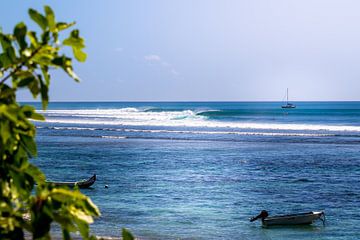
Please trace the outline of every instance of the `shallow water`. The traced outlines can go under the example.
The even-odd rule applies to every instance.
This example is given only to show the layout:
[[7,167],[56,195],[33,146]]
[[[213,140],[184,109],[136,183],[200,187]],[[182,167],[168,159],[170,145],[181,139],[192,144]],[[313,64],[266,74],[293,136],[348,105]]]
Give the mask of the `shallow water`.
[[[148,103],[53,103],[45,114],[49,122],[37,122],[39,157],[33,161],[41,167],[50,180],[74,180],[87,178],[95,172],[99,177],[93,189],[82,190],[100,207],[102,215],[91,227],[97,235],[119,236],[121,227],[130,228],[136,235],[147,239],[360,239],[360,215],[359,210],[360,184],[360,102],[333,102],[297,103],[297,109],[285,111],[279,107],[281,103]],[[311,226],[291,228],[262,228],[260,222],[249,223],[248,219],[263,209],[268,210],[271,215],[316,210],[326,210],[326,227],[319,222]]]

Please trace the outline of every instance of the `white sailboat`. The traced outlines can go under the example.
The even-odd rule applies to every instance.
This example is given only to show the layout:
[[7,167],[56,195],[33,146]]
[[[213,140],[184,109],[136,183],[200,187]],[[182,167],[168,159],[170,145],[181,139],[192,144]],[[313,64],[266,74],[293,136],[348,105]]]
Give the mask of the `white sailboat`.
[[288,108],[286,109],[292,108],[296,108],[296,105],[295,105],[291,103],[289,103],[288,98],[288,89],[287,87],[286,100],[286,105],[283,105],[280,107],[284,108]]

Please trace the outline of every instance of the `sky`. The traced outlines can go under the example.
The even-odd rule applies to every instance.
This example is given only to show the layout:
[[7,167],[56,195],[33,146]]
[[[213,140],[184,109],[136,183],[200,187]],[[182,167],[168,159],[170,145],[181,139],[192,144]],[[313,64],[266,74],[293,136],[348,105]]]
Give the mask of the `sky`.
[[[54,10],[58,21],[76,21],[81,34],[85,39],[88,58],[85,63],[75,64],[75,70],[82,80],[80,84],[73,81],[61,72],[53,71],[50,94],[50,101],[283,101],[287,87],[292,101],[351,101],[360,100],[360,1],[354,0],[223,0],[133,0],[129,1],[113,0],[100,1],[88,0],[37,1],[23,0],[12,0],[3,3],[0,18],[0,25],[4,32],[10,32],[16,23],[23,21],[31,23],[26,10],[31,7],[43,12],[43,5],[50,5]],[[23,101],[33,99],[26,91],[22,91],[18,98]],[[29,24],[32,29],[39,29],[35,24]]]

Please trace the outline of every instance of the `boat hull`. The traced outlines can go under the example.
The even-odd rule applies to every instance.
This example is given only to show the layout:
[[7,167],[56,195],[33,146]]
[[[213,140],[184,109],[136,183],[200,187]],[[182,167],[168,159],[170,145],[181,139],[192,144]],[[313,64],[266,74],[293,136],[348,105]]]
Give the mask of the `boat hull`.
[[71,182],[47,182],[53,184],[56,186],[67,186],[71,188],[75,187],[76,186],[82,189],[84,188],[88,188],[94,184],[96,180],[96,176],[95,174],[87,180],[83,181]]
[[286,109],[292,109],[297,107],[294,105],[284,105],[280,107]]
[[262,224],[265,226],[286,225],[302,225],[311,224],[316,220],[321,219],[322,216],[324,216],[324,212],[320,211],[318,212],[312,212],[296,214],[268,217],[262,220]]

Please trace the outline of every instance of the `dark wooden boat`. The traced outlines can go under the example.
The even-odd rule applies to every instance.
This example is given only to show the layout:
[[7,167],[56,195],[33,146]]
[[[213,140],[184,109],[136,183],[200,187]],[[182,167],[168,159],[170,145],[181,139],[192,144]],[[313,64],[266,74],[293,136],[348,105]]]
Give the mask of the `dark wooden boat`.
[[94,184],[96,180],[96,174],[93,175],[93,176],[86,180],[84,180],[73,182],[53,182],[49,181],[48,183],[51,183],[57,186],[67,186],[71,188],[78,186],[78,187],[83,189],[84,188],[88,188]]
[[315,211],[303,213],[284,215],[273,216],[269,217],[267,211],[263,210],[258,216],[254,217],[250,220],[251,222],[261,218],[263,226],[285,225],[302,225],[311,224],[315,221],[319,219],[320,220],[324,223],[325,221],[325,215],[324,211]]

